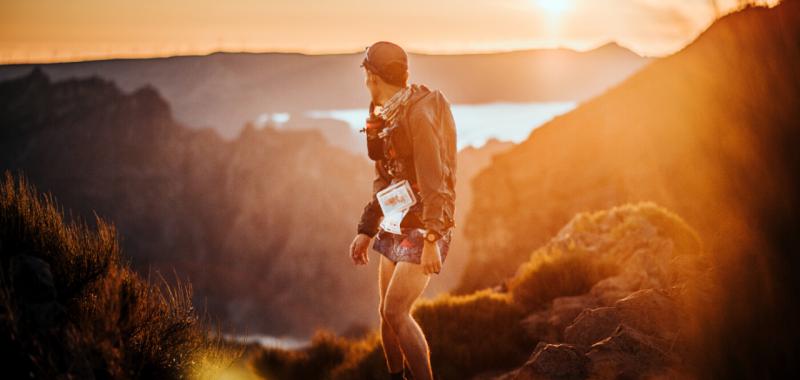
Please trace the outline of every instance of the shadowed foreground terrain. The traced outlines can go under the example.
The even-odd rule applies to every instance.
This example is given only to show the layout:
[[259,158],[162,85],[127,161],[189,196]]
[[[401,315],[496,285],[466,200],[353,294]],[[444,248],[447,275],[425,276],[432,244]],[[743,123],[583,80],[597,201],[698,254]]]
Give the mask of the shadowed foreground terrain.
[[9,379],[34,378],[105,378],[114,379],[137,378],[213,378],[239,355],[238,349],[228,347],[211,333],[208,316],[199,314],[191,304],[191,284],[179,282],[174,288],[161,281],[145,280],[131,270],[119,248],[115,227],[97,219],[97,230],[91,230],[83,223],[64,223],[59,209],[50,196],[42,197],[21,177],[16,181],[7,171],[0,185],[0,354],[3,358],[3,377]]

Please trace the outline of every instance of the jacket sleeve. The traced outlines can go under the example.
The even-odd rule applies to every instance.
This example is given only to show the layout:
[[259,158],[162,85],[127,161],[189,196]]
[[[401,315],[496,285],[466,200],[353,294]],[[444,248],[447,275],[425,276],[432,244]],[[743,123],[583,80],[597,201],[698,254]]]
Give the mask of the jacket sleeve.
[[389,179],[384,175],[379,161],[374,161],[375,175],[373,182],[373,189],[371,199],[364,208],[357,229],[358,233],[362,233],[372,237],[376,234],[383,214],[376,196],[375,194],[389,185]]
[[440,131],[441,112],[450,112],[445,100],[437,90],[436,97],[423,105],[428,108],[414,112],[414,116],[411,120],[411,135],[415,168],[420,196],[423,202],[422,221],[426,229],[431,230],[443,235],[445,231],[445,222],[443,214],[443,210],[447,194],[447,185],[445,181],[445,173],[442,142],[442,138]]

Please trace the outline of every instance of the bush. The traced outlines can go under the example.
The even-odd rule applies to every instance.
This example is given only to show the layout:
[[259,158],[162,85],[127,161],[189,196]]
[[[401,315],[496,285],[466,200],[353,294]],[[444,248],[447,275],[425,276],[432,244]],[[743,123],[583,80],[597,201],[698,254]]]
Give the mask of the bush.
[[344,338],[338,337],[332,332],[325,330],[318,330],[314,335],[308,348],[301,350],[287,350],[275,347],[269,347],[259,348],[251,360],[251,366],[256,373],[265,378],[270,379],[319,379],[328,378],[332,369],[342,363],[345,359],[346,354],[350,351],[352,343]]
[[432,300],[422,300],[417,302],[412,313],[426,335],[430,348],[433,371],[444,380],[453,379],[465,379],[483,371],[499,369],[508,369],[522,364],[528,357],[532,347],[536,344],[524,332],[519,322],[524,316],[524,310],[512,302],[508,294],[502,294],[486,289],[469,295],[455,296],[444,294]]
[[156,285],[143,280],[121,261],[121,254],[114,227],[97,218],[97,231],[92,231],[81,221],[65,223],[51,195],[40,196],[22,177],[15,186],[13,176],[7,171],[0,187],[0,327],[4,359],[15,366],[5,369],[10,377],[65,378],[128,378],[135,377],[148,378],[209,377],[233,361],[237,353],[224,347],[207,327],[207,316],[198,316],[191,303],[191,285],[180,281],[172,287],[163,279]]
[[545,307],[552,300],[559,297],[579,295],[588,292],[594,284],[603,279],[611,276],[618,270],[614,265],[603,260],[588,255],[565,254],[558,252],[550,252],[540,249],[532,255],[531,259],[520,267],[519,273],[508,281],[508,287],[514,301],[521,306],[528,312]]

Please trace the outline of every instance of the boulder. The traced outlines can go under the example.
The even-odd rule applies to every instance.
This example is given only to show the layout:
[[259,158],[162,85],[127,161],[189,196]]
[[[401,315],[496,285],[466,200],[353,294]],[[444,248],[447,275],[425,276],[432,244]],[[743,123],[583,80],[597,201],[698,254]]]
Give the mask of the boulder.
[[612,306],[618,300],[626,297],[632,293],[642,288],[644,284],[648,283],[648,276],[646,272],[642,270],[637,271],[629,270],[617,276],[607,278],[597,282],[590,290],[589,294],[596,298],[601,306]]
[[562,340],[563,334],[566,327],[572,324],[576,317],[583,311],[590,308],[596,307],[598,303],[597,299],[591,295],[583,295],[579,296],[560,297],[553,300],[550,308],[533,313],[521,321],[524,329],[532,337],[541,341],[552,342],[556,342]]
[[627,297],[616,302],[615,306],[618,311],[619,318],[627,325],[647,334],[653,335],[663,339],[671,340],[675,338],[679,325],[681,312],[675,301],[662,291],[654,289],[643,289],[632,294]]
[[539,343],[528,361],[520,368],[516,372],[513,377],[508,377],[507,380],[558,379],[585,379],[588,371],[587,367],[589,360],[580,349],[572,345],[566,344],[553,344]]
[[590,350],[586,355],[590,361],[588,368],[589,378],[594,379],[644,378],[664,371],[667,366],[674,363],[674,359],[667,349],[668,345],[662,340],[645,334],[622,323],[611,336],[591,346]]
[[564,334],[564,342],[580,346],[587,347],[608,337],[614,333],[620,323],[619,311],[614,307],[599,307],[601,308],[588,309],[584,310],[574,321],[571,325],[566,328]]

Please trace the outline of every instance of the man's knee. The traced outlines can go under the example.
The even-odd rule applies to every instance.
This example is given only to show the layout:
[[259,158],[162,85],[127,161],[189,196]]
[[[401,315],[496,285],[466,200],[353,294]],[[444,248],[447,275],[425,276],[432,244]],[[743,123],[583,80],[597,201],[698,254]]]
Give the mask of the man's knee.
[[384,321],[386,321],[391,327],[396,327],[403,323],[409,312],[407,308],[397,303],[386,302],[381,309],[381,315]]
[[385,303],[381,300],[380,304],[379,302],[379,306],[378,310],[381,321],[385,321],[385,317],[384,312]]

